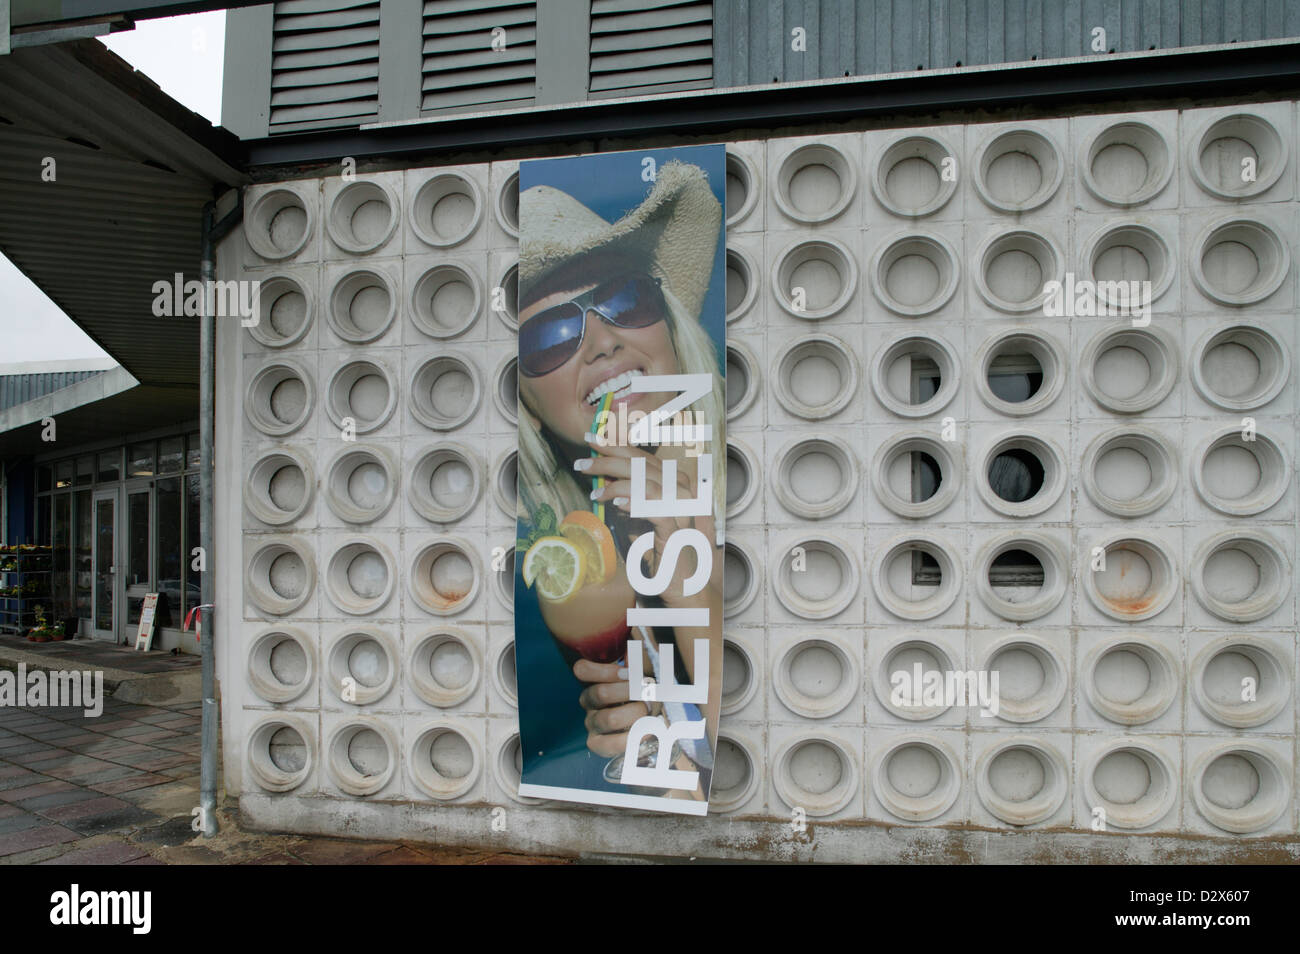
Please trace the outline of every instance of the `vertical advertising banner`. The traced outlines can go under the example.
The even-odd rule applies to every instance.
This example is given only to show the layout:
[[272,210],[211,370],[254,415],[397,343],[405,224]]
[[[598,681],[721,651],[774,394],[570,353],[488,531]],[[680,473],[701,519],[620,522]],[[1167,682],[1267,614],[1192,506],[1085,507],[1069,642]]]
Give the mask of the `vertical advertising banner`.
[[518,536],[515,565],[515,645],[522,766],[521,796],[705,815],[716,750],[722,678],[723,534],[725,507],[725,273],[724,228],[725,147],[712,145],[521,162],[520,171]]

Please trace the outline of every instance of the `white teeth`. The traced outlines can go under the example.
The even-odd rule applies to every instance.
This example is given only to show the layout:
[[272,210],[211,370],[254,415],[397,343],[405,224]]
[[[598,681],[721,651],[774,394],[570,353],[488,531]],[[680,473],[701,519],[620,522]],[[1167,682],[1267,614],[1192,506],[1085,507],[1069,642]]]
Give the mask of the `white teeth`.
[[[590,405],[595,405],[602,399],[605,394],[611,391],[620,392],[629,387],[633,378],[644,375],[642,369],[633,369],[608,379],[596,386],[586,397],[586,402]],[[619,393],[615,396],[624,396]]]

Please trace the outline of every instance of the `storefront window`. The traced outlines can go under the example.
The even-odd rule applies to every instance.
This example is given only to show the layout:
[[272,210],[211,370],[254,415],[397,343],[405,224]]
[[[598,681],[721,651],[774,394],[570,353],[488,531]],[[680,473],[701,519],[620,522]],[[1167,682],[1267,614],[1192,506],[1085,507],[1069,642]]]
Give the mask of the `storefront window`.
[[157,627],[179,626],[184,599],[181,546],[182,540],[182,512],[181,477],[158,479],[155,486],[155,529],[157,580],[156,589],[159,594],[157,613]]
[[154,445],[152,441],[146,443],[130,445],[127,454],[127,477],[146,477],[153,476],[155,472],[154,451]]
[[54,495],[53,549],[52,554],[52,599],[55,620],[61,620],[71,616],[72,600],[70,569],[71,496],[68,492]]
[[186,470],[198,470],[201,464],[201,449],[200,436],[198,432],[194,432],[187,436]]
[[94,480],[95,461],[93,456],[84,456],[77,459],[76,464],[76,470],[75,483],[79,486],[86,486],[92,484]]
[[71,487],[73,478],[73,463],[71,460],[59,461],[55,466],[55,488],[61,488]]
[[121,473],[121,452],[119,448],[112,451],[101,452],[98,456],[97,480],[101,483],[119,480]]
[[195,474],[186,477],[186,494],[185,543],[182,558],[185,569],[186,580],[184,610],[185,613],[201,602],[201,573],[194,568],[193,550],[201,545],[200,528],[200,476]]
[[181,472],[184,462],[184,437],[165,438],[159,442],[158,474],[175,474]]
[[52,469],[50,465],[44,464],[36,467],[37,489],[38,493],[48,491],[52,488]]
[[37,499],[37,515],[34,542],[39,545],[46,546],[50,544],[52,496],[42,496]]

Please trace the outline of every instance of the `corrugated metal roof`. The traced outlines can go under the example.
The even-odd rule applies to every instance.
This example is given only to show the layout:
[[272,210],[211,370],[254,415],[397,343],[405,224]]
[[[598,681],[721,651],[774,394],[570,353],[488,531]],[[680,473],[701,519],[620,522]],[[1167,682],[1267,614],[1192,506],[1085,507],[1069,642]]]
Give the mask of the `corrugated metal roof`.
[[103,370],[27,374],[0,375],[0,410],[4,410],[64,388],[91,377],[103,374]]
[[[1003,63],[1093,55],[1094,29],[1104,29],[1104,52],[1128,52],[1275,39],[1300,36],[1300,0],[762,0],[714,0],[715,86],[724,87]],[[804,30],[804,50],[794,49],[797,28]]]
[[[194,387],[198,379],[198,319],[153,317],[153,283],[179,272],[187,278],[199,278],[201,207],[218,192],[246,180],[225,157],[237,156],[238,141],[173,101],[146,78],[94,40],[19,49],[0,59],[0,249],[101,347],[145,385]],[[42,177],[53,158],[53,182]]]

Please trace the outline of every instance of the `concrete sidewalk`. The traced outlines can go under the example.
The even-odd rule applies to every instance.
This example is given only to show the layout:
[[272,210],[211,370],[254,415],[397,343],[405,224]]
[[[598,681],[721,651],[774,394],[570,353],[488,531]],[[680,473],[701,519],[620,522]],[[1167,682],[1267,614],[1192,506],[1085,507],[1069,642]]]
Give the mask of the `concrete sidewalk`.
[[[223,799],[219,835],[208,840],[191,830],[192,811],[199,803],[200,702],[164,706],[140,705],[109,697],[99,718],[86,719],[81,708],[0,708],[0,865],[37,864],[111,865],[116,864],[563,864],[573,859],[531,856],[408,843],[363,841],[241,831],[235,800]],[[84,657],[64,658],[59,668],[85,668]]]
[[101,641],[83,639],[35,643],[18,636],[0,634],[0,669],[17,670],[20,664],[28,670],[88,670],[103,671],[105,692],[122,701],[159,705],[176,705],[201,701],[200,656],[162,651],[138,652],[131,648]]

